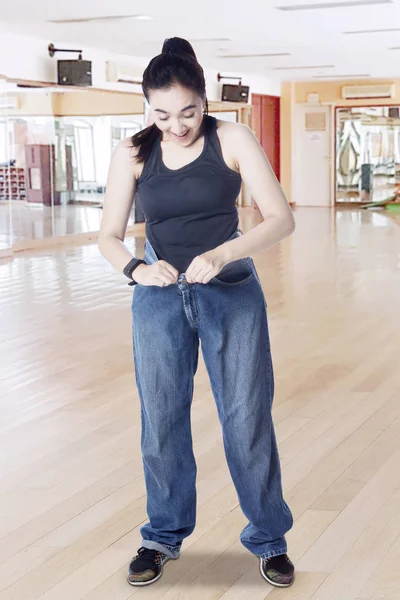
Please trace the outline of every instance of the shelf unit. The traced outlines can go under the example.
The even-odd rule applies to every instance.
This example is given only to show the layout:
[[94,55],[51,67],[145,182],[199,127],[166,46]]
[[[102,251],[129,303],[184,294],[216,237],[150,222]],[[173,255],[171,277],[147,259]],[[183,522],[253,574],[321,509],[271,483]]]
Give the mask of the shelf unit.
[[25,169],[16,167],[0,167],[0,200],[26,200],[26,182]]
[[61,199],[60,192],[56,191],[55,150],[54,145],[42,144],[25,145],[25,155],[27,178],[27,202],[41,204],[45,206],[58,205]]

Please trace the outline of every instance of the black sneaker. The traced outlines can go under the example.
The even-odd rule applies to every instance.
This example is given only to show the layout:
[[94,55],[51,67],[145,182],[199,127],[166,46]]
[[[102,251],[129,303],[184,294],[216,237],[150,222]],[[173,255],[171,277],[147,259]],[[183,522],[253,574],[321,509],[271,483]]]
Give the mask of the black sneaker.
[[265,580],[274,586],[279,587],[289,587],[294,582],[294,565],[286,554],[284,554],[265,559],[260,558],[260,571]]
[[161,577],[163,570],[163,566],[170,558],[165,554],[157,550],[140,547],[136,555],[132,560],[129,567],[128,579],[128,583],[134,586],[143,586],[148,585],[156,581]]

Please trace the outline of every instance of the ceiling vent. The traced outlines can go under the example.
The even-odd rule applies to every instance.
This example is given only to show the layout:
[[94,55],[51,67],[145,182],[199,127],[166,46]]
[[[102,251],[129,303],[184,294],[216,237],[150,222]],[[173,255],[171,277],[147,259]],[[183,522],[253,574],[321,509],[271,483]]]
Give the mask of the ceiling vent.
[[17,96],[7,96],[0,97],[0,111],[3,110],[16,110],[20,108],[20,98]]

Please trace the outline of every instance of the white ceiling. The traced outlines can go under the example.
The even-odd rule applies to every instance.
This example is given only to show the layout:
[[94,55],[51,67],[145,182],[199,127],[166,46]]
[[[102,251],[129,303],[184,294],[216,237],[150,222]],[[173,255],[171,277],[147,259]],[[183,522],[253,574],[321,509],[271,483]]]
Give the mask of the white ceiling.
[[[373,77],[400,77],[400,0],[374,0],[383,4],[332,8],[325,7],[337,0],[203,0],[196,2],[177,0],[147,0],[141,3],[130,0],[82,0],[72,9],[72,3],[59,0],[42,0],[36,3],[29,0],[12,0],[2,12],[0,28],[10,33],[17,33],[44,38],[57,44],[58,40],[66,40],[76,47],[95,47],[115,53],[144,57],[150,57],[159,53],[164,37],[181,36],[192,41],[200,61],[204,67],[229,72],[254,73],[281,80],[309,80],[315,77],[333,77],[369,75]],[[112,15],[144,15],[154,18],[147,21],[128,18],[117,20],[101,20],[90,22],[61,24],[48,22],[52,20],[101,17]],[[315,5],[321,3],[325,8],[288,11],[277,8],[286,6]],[[224,57],[245,54],[286,54],[290,56],[231,58]],[[379,30],[391,28],[399,31],[351,35],[344,32],[366,30]]]

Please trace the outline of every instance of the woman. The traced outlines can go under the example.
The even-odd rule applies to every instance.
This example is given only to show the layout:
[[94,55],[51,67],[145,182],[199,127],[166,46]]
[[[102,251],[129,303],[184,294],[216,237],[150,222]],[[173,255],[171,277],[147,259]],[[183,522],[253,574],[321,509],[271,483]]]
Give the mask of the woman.
[[[250,255],[261,253],[293,232],[294,220],[291,210],[262,150],[251,131],[243,125],[221,121],[208,116],[204,74],[189,43],[179,37],[165,41],[161,54],[152,59],[143,75],[143,91],[154,117],[154,124],[118,146],[113,154],[108,179],[99,244],[101,252],[111,264],[131,279],[130,285],[136,285],[132,303],[135,370],[141,409],[142,434],[141,445],[147,494],[148,523],[141,528],[142,543],[129,568],[128,582],[135,586],[148,585],[160,578],[165,561],[179,558],[182,541],[194,531],[196,517],[196,465],[192,447],[190,413],[200,340],[222,428],[225,454],[242,510],[249,522],[239,537],[244,546],[259,558],[261,575],[274,586],[288,586],[294,581],[294,567],[287,555],[285,535],[292,525],[292,515],[282,496],[280,465],[271,413],[274,384],[264,295]],[[132,257],[123,242],[134,196],[137,191],[146,220],[146,237],[144,261]],[[246,234],[239,232],[236,201],[242,181],[248,184],[265,220]]]

